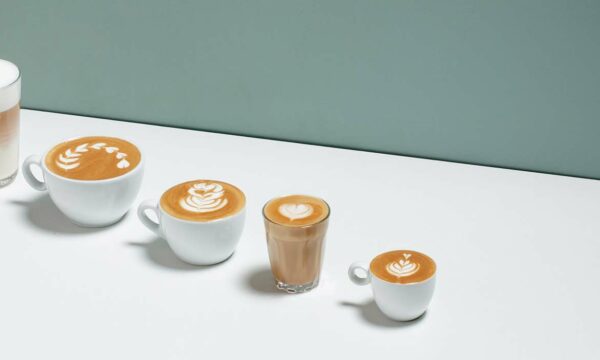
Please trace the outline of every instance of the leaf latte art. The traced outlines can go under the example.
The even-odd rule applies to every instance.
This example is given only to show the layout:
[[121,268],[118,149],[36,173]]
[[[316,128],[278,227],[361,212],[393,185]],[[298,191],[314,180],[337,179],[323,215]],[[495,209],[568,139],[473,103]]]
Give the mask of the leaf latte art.
[[402,253],[403,257],[404,258],[397,261],[391,262],[386,265],[386,270],[392,275],[399,277],[405,277],[410,276],[418,272],[420,267],[421,266],[417,263],[410,261],[411,254]]
[[221,209],[227,205],[228,201],[224,196],[225,192],[224,188],[220,184],[214,183],[205,183],[203,182],[194,184],[188,191],[188,195],[179,202],[180,206],[186,210],[191,212],[198,213],[213,212]]
[[137,168],[141,161],[141,153],[135,145],[123,139],[103,136],[88,136],[65,141],[54,146],[45,156],[45,164],[49,170],[55,174],[71,179],[82,180],[101,180],[108,179],[123,175]]
[[116,159],[120,160],[116,165],[117,168],[122,169],[128,168],[130,164],[125,157],[127,157],[127,154],[123,152],[119,152],[119,147],[107,146],[107,143],[99,142],[92,145],[87,143],[81,144],[72,149],[73,148],[69,148],[63,153],[59,154],[58,159],[55,161],[56,165],[65,170],[71,170],[80,166],[82,154],[92,150],[100,151],[103,150],[108,154],[116,153],[115,155]]
[[293,204],[287,203],[279,206],[278,210],[280,214],[288,218],[292,221],[305,218],[309,216],[313,213],[313,207],[308,204]]

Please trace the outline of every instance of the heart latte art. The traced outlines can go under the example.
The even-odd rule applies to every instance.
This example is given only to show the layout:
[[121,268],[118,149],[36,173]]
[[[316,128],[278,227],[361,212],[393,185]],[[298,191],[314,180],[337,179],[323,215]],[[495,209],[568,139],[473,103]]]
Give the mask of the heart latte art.
[[194,184],[192,186],[188,191],[188,195],[183,199],[180,200],[180,206],[188,211],[200,213],[216,211],[226,206],[228,202],[227,198],[224,197],[225,192],[223,186],[216,183],[207,183],[203,182]]
[[305,218],[309,216],[313,213],[313,207],[308,204],[293,204],[288,203],[280,205],[278,209],[279,213],[293,221],[297,219],[301,219]]
[[178,218],[186,220],[203,222],[216,220],[234,215],[241,212],[245,206],[245,195],[240,189],[228,183],[216,180],[193,180],[176,185],[167,190],[161,197],[160,204],[161,208],[171,215]]
[[140,163],[141,155],[136,146],[124,140],[110,137],[95,136],[74,139],[56,145],[46,156],[45,163],[48,169],[54,173],[64,177],[80,180],[100,180],[107,179],[122,175],[134,169]]
[[272,222],[283,225],[292,226],[303,226],[315,224],[326,219],[329,215],[329,208],[326,202],[318,198],[305,195],[290,195],[273,199],[266,204],[263,210],[264,217]]
[[392,275],[398,277],[403,277],[410,276],[414,274],[419,271],[420,264],[416,263],[409,260],[412,255],[410,254],[403,253],[403,258],[396,261],[391,262],[386,265],[386,270]]

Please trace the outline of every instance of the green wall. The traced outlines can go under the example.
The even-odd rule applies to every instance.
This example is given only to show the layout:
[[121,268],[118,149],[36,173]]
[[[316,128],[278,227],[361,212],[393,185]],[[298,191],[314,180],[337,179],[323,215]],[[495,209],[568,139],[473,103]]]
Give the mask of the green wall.
[[0,57],[19,63],[23,73],[23,106],[30,108],[103,117],[450,160],[600,178],[600,1],[564,0],[466,0],[462,1],[428,0],[337,0],[295,1],[288,0],[198,1],[0,0]]

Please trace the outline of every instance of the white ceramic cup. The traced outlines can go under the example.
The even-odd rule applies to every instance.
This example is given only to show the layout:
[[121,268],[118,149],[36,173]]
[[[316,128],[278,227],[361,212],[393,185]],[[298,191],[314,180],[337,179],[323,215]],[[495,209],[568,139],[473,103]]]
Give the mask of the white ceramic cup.
[[[241,236],[245,220],[245,207],[233,215],[215,220],[202,222],[186,220],[177,218],[164,211],[161,207],[159,201],[153,200],[145,200],[139,205],[137,213],[140,220],[147,228],[166,240],[173,251],[180,259],[187,263],[195,265],[212,265],[226,260],[233,254]],[[147,214],[148,209],[155,214],[158,223],[149,218]]]
[[[48,191],[50,197],[59,210],[75,224],[85,227],[104,227],[118,222],[128,211],[135,199],[139,191],[143,176],[143,157],[134,169],[122,175],[112,178],[100,180],[80,180],[70,179],[53,173],[46,167],[44,159],[47,153],[43,156],[33,155],[26,158],[22,166],[22,171],[26,181],[33,188],[39,191]],[[31,171],[32,164],[42,169],[43,180],[37,179]]]
[[371,284],[373,294],[375,302],[381,311],[388,317],[393,320],[400,321],[409,321],[417,318],[424,314],[428,307],[432,298],[434,292],[436,279],[436,274],[421,282],[407,284],[393,283],[379,278],[369,271],[369,264],[362,262],[356,262],[351,264],[348,270],[348,275],[351,281],[358,285],[364,285]]

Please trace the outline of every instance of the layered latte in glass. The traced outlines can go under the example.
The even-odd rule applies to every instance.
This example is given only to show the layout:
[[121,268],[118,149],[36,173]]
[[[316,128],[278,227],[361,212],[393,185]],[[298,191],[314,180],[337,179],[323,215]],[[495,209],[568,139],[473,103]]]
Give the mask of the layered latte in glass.
[[19,125],[20,109],[21,81],[19,69],[15,65],[10,62],[0,59],[0,187],[6,186],[12,182],[16,176],[19,164]]

